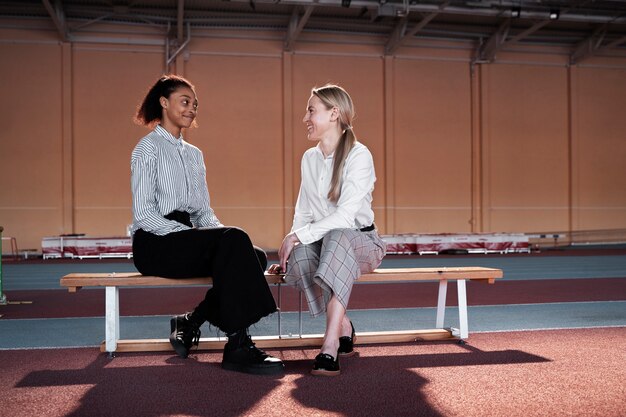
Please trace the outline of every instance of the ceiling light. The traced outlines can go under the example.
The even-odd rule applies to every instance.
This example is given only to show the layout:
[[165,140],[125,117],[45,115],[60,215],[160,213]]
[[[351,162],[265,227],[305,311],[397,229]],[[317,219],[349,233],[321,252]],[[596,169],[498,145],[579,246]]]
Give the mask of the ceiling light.
[[551,9],[550,12],[549,16],[550,20],[557,20],[559,17],[560,11],[557,9]]
[[514,18],[519,18],[521,15],[521,7],[513,7],[511,10],[511,17]]

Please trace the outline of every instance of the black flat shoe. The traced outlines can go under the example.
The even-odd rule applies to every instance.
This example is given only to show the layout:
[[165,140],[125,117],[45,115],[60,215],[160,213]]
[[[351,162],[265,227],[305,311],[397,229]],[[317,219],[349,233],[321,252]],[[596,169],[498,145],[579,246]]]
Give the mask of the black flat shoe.
[[269,355],[255,346],[250,337],[246,335],[243,341],[237,345],[230,342],[225,345],[222,364],[223,369],[252,374],[267,375],[278,374],[284,372],[284,363],[279,359]]
[[356,340],[354,325],[350,322],[352,330],[351,336],[343,336],[339,338],[339,345],[338,354],[339,356],[348,357],[352,356],[357,353],[354,349],[354,344]]
[[169,339],[172,346],[181,358],[187,358],[189,351],[193,345],[198,346],[201,333],[199,328],[189,321],[188,314],[172,317],[171,322],[171,334]]
[[340,374],[340,370],[338,356],[334,359],[330,354],[321,353],[316,356],[311,374],[321,376],[336,376]]

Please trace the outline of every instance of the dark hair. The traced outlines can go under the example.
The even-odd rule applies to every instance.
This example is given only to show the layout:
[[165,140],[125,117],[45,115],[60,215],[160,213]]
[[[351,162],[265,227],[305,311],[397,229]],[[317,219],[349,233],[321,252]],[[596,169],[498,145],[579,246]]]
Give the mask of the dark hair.
[[140,124],[149,125],[155,121],[160,121],[162,117],[162,107],[159,101],[161,97],[169,98],[170,94],[182,87],[190,88],[195,93],[195,87],[186,79],[178,75],[170,74],[161,76],[148,92],[139,107],[135,116],[135,121]]

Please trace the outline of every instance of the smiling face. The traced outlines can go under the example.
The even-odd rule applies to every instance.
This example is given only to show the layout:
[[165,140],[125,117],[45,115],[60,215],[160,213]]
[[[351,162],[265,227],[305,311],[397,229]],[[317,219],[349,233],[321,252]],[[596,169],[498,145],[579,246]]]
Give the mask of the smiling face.
[[336,108],[332,108],[328,109],[324,103],[316,95],[312,95],[308,101],[305,115],[302,121],[305,123],[309,140],[321,140],[326,137],[331,133],[335,134],[338,128],[337,115],[338,113]]
[[[164,127],[176,136],[179,136],[181,128],[189,128],[195,120],[197,113],[198,101],[195,94],[191,88],[185,87],[181,87],[170,94],[169,98],[161,97],[160,101],[162,108],[162,117],[161,122]],[[178,135],[174,134],[178,130]]]

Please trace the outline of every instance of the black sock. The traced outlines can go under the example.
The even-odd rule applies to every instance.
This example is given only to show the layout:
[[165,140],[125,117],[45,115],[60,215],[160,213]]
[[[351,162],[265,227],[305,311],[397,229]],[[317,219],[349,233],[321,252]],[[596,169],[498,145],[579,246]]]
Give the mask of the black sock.
[[187,314],[187,318],[190,324],[198,329],[206,320],[202,317],[195,310],[192,312]]
[[246,340],[248,335],[247,331],[248,330],[244,328],[232,333],[227,333],[228,341],[229,344],[234,345],[238,347],[245,343]]

